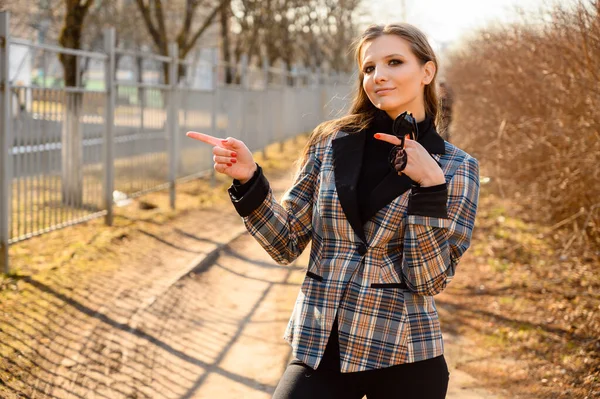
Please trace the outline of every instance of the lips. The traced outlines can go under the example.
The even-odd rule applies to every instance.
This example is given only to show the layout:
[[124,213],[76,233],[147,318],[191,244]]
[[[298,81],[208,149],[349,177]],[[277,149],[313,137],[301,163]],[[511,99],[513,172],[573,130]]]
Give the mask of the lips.
[[380,88],[375,91],[376,94],[383,94],[391,92],[395,88]]

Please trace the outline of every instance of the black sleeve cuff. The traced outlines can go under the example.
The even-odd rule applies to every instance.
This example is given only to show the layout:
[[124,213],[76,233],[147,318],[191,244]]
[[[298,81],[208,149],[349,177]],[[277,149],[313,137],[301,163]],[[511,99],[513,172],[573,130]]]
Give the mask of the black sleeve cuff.
[[[245,217],[249,215],[259,207],[267,196],[269,192],[270,188],[269,182],[264,175],[261,167],[257,164],[257,170],[251,180],[243,184],[238,184],[236,188],[236,181],[231,185],[228,191],[230,198],[236,210],[240,216]],[[244,187],[245,192],[242,196],[238,192],[238,187]]]
[[448,218],[447,209],[448,192],[446,183],[444,183],[439,185],[427,187],[413,186],[411,192],[408,203],[408,208],[407,213],[410,215],[415,215],[431,217]]
[[257,163],[257,169],[254,173],[250,180],[243,184],[238,180],[234,178],[231,188],[234,192],[236,198],[241,198],[245,195],[258,179],[260,172],[260,167]]

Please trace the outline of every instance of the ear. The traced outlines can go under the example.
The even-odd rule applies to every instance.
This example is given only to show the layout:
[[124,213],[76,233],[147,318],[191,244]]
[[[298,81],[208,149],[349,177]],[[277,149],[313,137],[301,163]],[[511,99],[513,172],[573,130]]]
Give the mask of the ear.
[[434,63],[435,62],[429,61],[423,65],[423,68],[424,74],[422,82],[425,85],[429,85],[435,76],[436,72],[436,67]]

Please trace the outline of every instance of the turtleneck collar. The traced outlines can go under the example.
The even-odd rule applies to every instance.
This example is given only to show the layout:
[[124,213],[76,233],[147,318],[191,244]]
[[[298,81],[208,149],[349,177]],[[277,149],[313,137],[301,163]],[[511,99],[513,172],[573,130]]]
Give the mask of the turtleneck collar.
[[[431,154],[445,154],[445,143],[442,137],[438,134],[432,117],[427,114],[423,121],[417,123],[418,131],[417,141]],[[393,119],[389,117],[385,111],[378,110],[372,123],[369,130],[369,136],[378,132],[392,134]]]

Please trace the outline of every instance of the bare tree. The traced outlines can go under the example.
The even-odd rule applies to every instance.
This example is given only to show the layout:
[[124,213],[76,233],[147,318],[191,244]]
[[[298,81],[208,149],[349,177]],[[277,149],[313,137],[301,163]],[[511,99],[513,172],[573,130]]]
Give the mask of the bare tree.
[[360,4],[360,0],[324,0],[326,9],[327,19],[320,24],[323,34],[324,48],[329,51],[325,52],[328,61],[333,68],[337,70],[349,72],[352,67],[352,63],[347,61],[348,49],[353,39],[357,32],[357,27],[354,21],[354,15]]
[[242,54],[248,54],[251,63],[260,61],[265,55],[270,65],[280,61],[286,64],[289,72],[295,63],[301,63],[313,69],[326,65],[336,70],[349,71],[353,64],[347,60],[347,51],[357,29],[354,18],[361,0],[237,0],[234,4],[234,22],[240,32],[232,38],[234,62],[238,62]]
[[272,31],[267,30],[263,31],[263,40],[269,62],[272,66],[279,58],[283,61],[290,71],[293,64],[295,52],[293,37],[293,22],[296,15],[295,5],[298,3],[297,0],[273,0],[274,6],[271,23]]
[[[6,5],[13,15],[11,29],[15,36],[31,39],[38,39],[44,42],[57,42],[64,48],[77,50],[82,49],[102,49],[102,30],[107,26],[118,25],[122,36],[133,34],[136,30],[127,27],[132,25],[121,20],[126,13],[122,12],[123,2],[116,0],[102,0],[102,7],[94,7],[99,2],[94,0],[38,0],[34,2],[24,2],[17,0],[5,0]],[[81,93],[69,91],[62,96],[64,100],[62,131],[62,201],[72,206],[83,206],[82,144],[81,119],[83,97]],[[62,68],[62,74],[65,87],[84,87],[83,76],[89,64],[90,58],[61,53],[56,54]],[[36,52],[32,51],[37,62],[47,59],[48,52]]]
[[33,39],[39,37],[44,38],[48,32],[50,27],[52,28],[52,36],[57,37],[64,18],[60,16],[63,6],[63,0],[45,0],[47,1],[38,0],[33,4],[17,0],[1,0],[5,10],[11,12],[11,35],[25,39]]
[[[211,25],[224,4],[227,0],[204,1],[202,0],[185,0],[183,7],[182,13],[176,16],[183,18],[175,18],[180,22],[178,27],[170,27],[176,32],[174,38],[177,44],[179,56],[183,60],[196,45],[199,39]],[[161,0],[135,0],[140,12],[143,20],[155,46],[159,53],[163,55],[168,55],[168,44],[173,35],[169,32],[167,24],[165,3]],[[164,81],[169,83],[168,72],[168,64],[164,64],[163,70],[164,74]],[[194,24],[193,22],[200,19],[203,15],[203,18],[199,24]]]
[[[224,55],[227,54],[233,65],[238,65],[243,55],[247,55],[249,64],[260,64],[262,59],[260,48],[261,44],[260,35],[261,29],[267,24],[267,16],[272,10],[271,6],[272,0],[261,1],[259,0],[238,0],[233,3],[234,9],[231,10],[234,25],[238,33],[234,35],[231,39],[227,39],[231,46],[226,51],[224,48]],[[240,75],[238,74],[232,78],[237,84],[240,80]],[[223,38],[230,35],[222,29],[221,32]],[[228,69],[232,72],[232,67]]]

